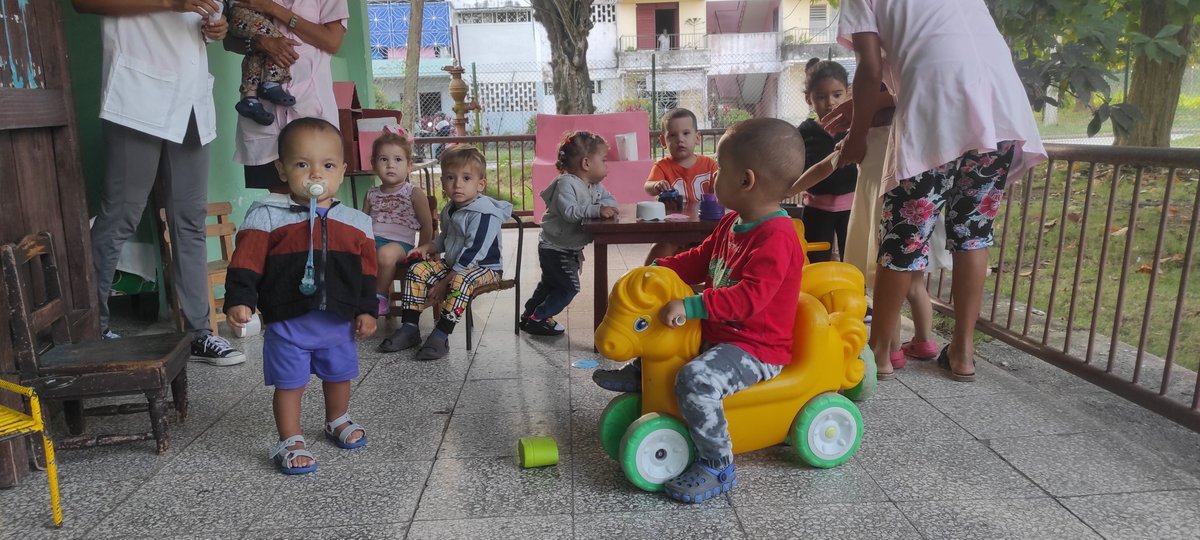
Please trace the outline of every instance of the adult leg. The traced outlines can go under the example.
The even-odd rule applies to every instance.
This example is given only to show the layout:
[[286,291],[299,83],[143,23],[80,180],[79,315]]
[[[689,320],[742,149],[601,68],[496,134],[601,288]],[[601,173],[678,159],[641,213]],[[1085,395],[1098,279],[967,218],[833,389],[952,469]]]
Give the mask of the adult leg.
[[98,301],[100,326],[102,333],[109,328],[109,312],[108,303],[113,278],[123,245],[134,232],[141,218],[157,175],[164,146],[162,139],[106,121],[102,121],[106,159],[105,176],[99,211],[91,229],[92,259]]
[[993,221],[1002,201],[1015,148],[1013,141],[1000,142],[996,151],[983,154],[969,153],[963,157],[961,167],[964,178],[947,192],[946,229],[948,244],[953,252],[953,280],[951,291],[955,314],[955,326],[949,352],[950,366],[953,373],[960,375],[974,375],[974,330],[982,304],[982,297],[988,262],[987,248],[993,244]]
[[913,343],[932,342],[932,322],[933,312],[929,295],[922,275],[914,275],[907,293],[907,299],[911,311],[914,329]]
[[878,375],[882,378],[891,378],[893,367],[890,361],[893,344],[897,339],[900,317],[900,312],[913,272],[909,271],[896,271],[881,264],[876,268],[874,291],[874,311],[871,325],[869,342],[876,359]]
[[207,265],[208,259],[206,229],[209,152],[207,146],[201,144],[193,116],[183,143],[167,142],[163,169],[167,201],[167,217],[171,233],[174,264],[172,270],[174,284],[185,323],[185,330],[193,333],[194,337],[203,337],[211,334],[207,278]]

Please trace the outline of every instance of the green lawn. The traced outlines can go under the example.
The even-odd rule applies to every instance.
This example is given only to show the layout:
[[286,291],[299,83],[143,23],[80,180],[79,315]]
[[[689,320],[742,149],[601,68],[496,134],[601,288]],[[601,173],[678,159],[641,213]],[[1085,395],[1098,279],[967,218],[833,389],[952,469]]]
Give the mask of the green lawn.
[[[1122,269],[1126,268],[1124,304],[1118,336],[1123,342],[1137,347],[1149,298],[1148,351],[1163,358],[1167,356],[1187,241],[1197,192],[1198,173],[1195,169],[1176,174],[1169,186],[1165,169],[1146,169],[1135,195],[1135,174],[1125,169],[1114,184],[1112,166],[1098,165],[1088,204],[1088,170],[1086,165],[1075,167],[1067,194],[1065,164],[1060,164],[1048,184],[1044,172],[1031,183],[1023,182],[1010,189],[1011,206],[1007,201],[997,218],[996,245],[990,252],[993,269],[1000,262],[1000,243],[1006,225],[1009,229],[1003,255],[1002,299],[1014,293],[1013,273],[1017,273],[1014,302],[1050,312],[1058,328],[1065,328],[1076,271],[1079,275],[1074,328],[1087,329],[1093,317],[1098,321],[1097,333],[1112,336]],[[1185,337],[1200,331],[1200,275],[1190,275],[1184,294],[1184,307],[1175,348],[1175,363],[1194,369],[1200,364],[1200,340]],[[1157,247],[1160,270],[1153,295],[1149,294]],[[1165,208],[1165,232],[1161,246],[1156,243]],[[1024,249],[1018,249],[1022,223],[1026,234]],[[1006,321],[1006,311],[997,314],[996,323]],[[1097,311],[1093,307],[1098,288],[1101,300]],[[987,290],[995,286],[994,275],[988,277]],[[1135,221],[1130,221],[1134,200],[1137,204]],[[1058,280],[1053,279],[1056,263],[1060,265]],[[1030,287],[1035,278],[1032,301],[1028,302]],[[1111,203],[1111,224],[1105,224]],[[1108,352],[1105,344],[1096,352]],[[1107,254],[1100,257],[1107,241]],[[1125,259],[1127,242],[1131,251]],[[1051,293],[1055,299],[1050,310]],[[1014,212],[1006,219],[1004,212]]]
[[[1039,130],[1043,138],[1050,139],[1086,137],[1087,127],[1092,117],[1090,112],[1073,110],[1059,110],[1057,123],[1053,125],[1043,125],[1043,113],[1036,114]],[[1177,110],[1172,132],[1191,132],[1200,134],[1200,105],[1196,105],[1200,100],[1193,99],[1181,100],[1181,104]],[[1182,140],[1172,142],[1172,147],[1200,147],[1200,139],[1195,136],[1190,136]],[[1113,136],[1111,122],[1106,122],[1096,136]]]

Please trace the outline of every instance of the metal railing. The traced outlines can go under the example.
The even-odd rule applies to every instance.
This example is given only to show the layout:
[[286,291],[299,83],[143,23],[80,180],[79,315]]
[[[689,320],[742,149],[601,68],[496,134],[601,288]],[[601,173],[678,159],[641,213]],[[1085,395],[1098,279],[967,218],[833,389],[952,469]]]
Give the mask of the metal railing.
[[[702,50],[708,48],[707,33],[686,33],[681,34],[631,35],[624,35],[619,38],[618,47],[618,52],[629,52],[641,50],[664,50],[668,51],[677,50]],[[662,42],[662,36],[666,36],[666,44]]]
[[[1200,358],[1200,340],[1185,337],[1200,332],[1200,286],[1194,275],[1200,214],[1200,150],[1103,147],[1083,145],[1046,144],[1051,159],[1010,184],[995,223],[996,245],[990,249],[990,268],[978,330],[1194,430],[1200,431],[1200,376],[1195,371]],[[447,144],[474,144],[484,150],[489,163],[489,193],[510,200],[522,214],[531,215],[534,195],[531,182],[535,135],[423,138],[414,141],[418,158],[431,159]],[[950,314],[951,274],[943,273],[927,280],[937,310]],[[702,129],[698,153],[713,156],[723,129]],[[652,160],[665,155],[653,130],[649,135]],[[440,173],[429,168],[426,182],[435,182]],[[440,193],[435,184],[426,186],[432,194]]]
[[[487,160],[488,195],[512,202],[517,215],[532,215],[535,195],[532,191],[532,167],[534,159],[534,135],[509,135],[503,136],[455,137],[423,137],[414,139],[414,162],[419,164],[436,160],[448,145],[471,144],[481,148]],[[426,182],[425,189],[441,201],[441,189],[437,184],[440,173],[436,165],[430,165],[422,179]]]
[[[1046,144],[1050,159],[1010,186],[995,225],[996,244],[990,251],[991,270],[985,285],[985,300],[977,329],[1189,428],[1200,432],[1200,379],[1195,370],[1200,357],[1200,340],[1185,337],[1200,329],[1200,285],[1194,278],[1197,229],[1200,222],[1200,150],[1110,147]],[[951,313],[949,275],[944,272],[927,283],[939,311]]]
[[801,28],[797,27],[791,28],[783,32],[781,43],[786,45],[822,44],[835,43],[837,30],[836,25],[827,25],[821,27]]

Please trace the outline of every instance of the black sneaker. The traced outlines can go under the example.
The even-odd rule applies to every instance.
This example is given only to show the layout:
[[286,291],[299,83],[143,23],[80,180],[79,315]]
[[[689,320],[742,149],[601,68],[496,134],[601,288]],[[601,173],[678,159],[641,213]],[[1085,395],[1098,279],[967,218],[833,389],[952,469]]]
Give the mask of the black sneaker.
[[601,388],[616,392],[641,392],[641,373],[640,360],[635,359],[621,369],[607,370],[596,369],[592,374],[593,381]]
[[550,316],[545,319],[541,320],[531,318],[525,319],[521,329],[530,334],[542,336],[557,336],[562,335],[565,331],[565,327],[557,322]]
[[202,361],[218,366],[231,366],[246,362],[244,353],[232,347],[227,340],[218,336],[206,335],[193,340],[191,344],[191,359]]

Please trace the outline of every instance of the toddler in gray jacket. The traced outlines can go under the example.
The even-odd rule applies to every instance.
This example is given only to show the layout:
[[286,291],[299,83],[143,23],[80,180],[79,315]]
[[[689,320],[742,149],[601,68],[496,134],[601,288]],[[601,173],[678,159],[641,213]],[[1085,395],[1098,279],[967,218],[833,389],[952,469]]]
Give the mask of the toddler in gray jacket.
[[582,250],[592,239],[583,229],[582,223],[585,218],[611,218],[617,215],[616,200],[600,183],[607,174],[606,155],[610,148],[601,136],[584,131],[577,131],[567,136],[559,148],[556,165],[561,174],[540,195],[548,207],[542,219],[540,239],[538,249],[541,278],[531,298],[526,302],[519,328],[532,335],[555,336],[564,334],[565,328],[552,318],[564,310],[580,290],[579,276],[582,259]]

